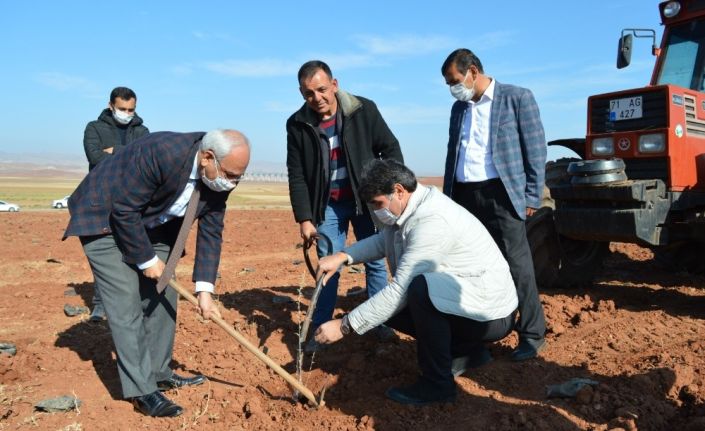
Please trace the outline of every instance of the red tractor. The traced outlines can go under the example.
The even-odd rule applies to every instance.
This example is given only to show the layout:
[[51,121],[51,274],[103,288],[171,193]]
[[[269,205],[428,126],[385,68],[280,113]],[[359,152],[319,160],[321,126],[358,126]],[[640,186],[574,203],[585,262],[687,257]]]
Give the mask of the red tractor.
[[587,138],[552,141],[547,145],[563,145],[575,151],[583,160],[564,159],[548,163],[546,169],[546,208],[539,211],[527,224],[538,282],[545,287],[590,283],[608,251],[609,241],[634,243],[652,248],[658,260],[681,270],[700,272],[705,271],[705,0],[662,1],[659,6],[664,31],[660,48],[656,47],[654,30],[624,29],[619,43],[617,68],[629,66],[633,38],[651,38],[656,59],[650,84],[645,87],[602,94],[588,97]]

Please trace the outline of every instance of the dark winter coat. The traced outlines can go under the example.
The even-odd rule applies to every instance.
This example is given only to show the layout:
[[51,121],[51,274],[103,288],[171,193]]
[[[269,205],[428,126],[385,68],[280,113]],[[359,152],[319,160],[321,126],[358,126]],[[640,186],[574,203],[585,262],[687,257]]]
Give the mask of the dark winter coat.
[[[295,219],[298,223],[309,220],[316,226],[322,221],[329,194],[329,152],[321,144],[318,128],[320,116],[305,104],[294,114],[286,122],[287,138],[287,163],[290,197]],[[337,95],[339,111],[339,119],[342,119],[342,147],[346,157],[348,173],[355,199],[358,215],[368,210],[366,205],[362,205],[357,190],[362,169],[367,162],[375,158],[394,159],[403,163],[403,158],[398,141],[392,133],[374,103],[368,99],[338,90]]]
[[143,121],[136,113],[130,123],[126,126],[124,143],[123,144],[119,127],[124,127],[115,122],[111,110],[107,108],[102,111],[97,120],[89,122],[85,129],[83,142],[85,151],[89,164],[89,170],[93,169],[98,163],[110,155],[102,150],[113,147],[113,155],[122,150],[124,146],[141,137],[149,133],[148,128],[143,125]]

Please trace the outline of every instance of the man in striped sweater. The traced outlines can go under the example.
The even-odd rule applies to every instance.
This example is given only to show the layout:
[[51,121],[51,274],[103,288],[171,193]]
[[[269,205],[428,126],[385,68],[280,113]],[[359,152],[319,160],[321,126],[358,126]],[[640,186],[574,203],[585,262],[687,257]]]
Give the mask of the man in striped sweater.
[[[305,101],[302,107],[289,118],[286,125],[287,135],[287,162],[290,196],[295,219],[300,226],[301,237],[306,242],[311,242],[319,231],[331,239],[333,250],[329,250],[324,241],[318,242],[318,254],[321,256],[340,251],[345,245],[350,224],[358,241],[375,233],[375,227],[366,204],[361,201],[356,191],[363,166],[372,159],[393,159],[403,162],[399,143],[388,127],[372,100],[341,91],[328,65],[321,61],[314,60],[303,64],[298,73],[299,89]],[[322,291],[312,321],[312,333],[321,325],[332,318],[336,300],[339,273],[331,278]],[[366,284],[370,297],[387,284],[387,273],[383,259],[366,263]],[[393,331],[381,326],[377,334],[382,338],[393,336]],[[312,338],[305,348],[307,352],[314,352],[319,347]]]

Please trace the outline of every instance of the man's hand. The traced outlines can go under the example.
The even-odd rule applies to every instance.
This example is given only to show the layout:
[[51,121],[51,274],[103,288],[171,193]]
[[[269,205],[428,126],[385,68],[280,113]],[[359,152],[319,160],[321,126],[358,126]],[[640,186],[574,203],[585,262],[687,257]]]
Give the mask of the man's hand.
[[158,280],[161,276],[165,268],[164,262],[159,258],[155,264],[143,270],[143,275],[148,278]]
[[526,209],[526,216],[527,218],[533,216],[534,214],[537,210],[536,208],[528,207]]
[[334,319],[336,320],[331,320],[323,324],[316,330],[315,335],[315,339],[318,343],[325,344],[330,344],[335,342],[343,338],[343,334],[341,331],[341,327],[342,319]]
[[199,311],[202,317],[207,320],[214,316],[217,317],[221,317],[217,304],[213,301],[211,293],[203,291],[197,294],[198,296]]
[[113,154],[113,147],[108,147],[110,148],[106,148],[101,151],[108,153],[109,154]]
[[347,262],[347,254],[342,252],[338,252],[330,256],[327,256],[320,258],[317,271],[316,280],[320,279],[320,277],[324,276],[323,283],[325,285],[330,278],[337,272],[341,265]]
[[310,220],[307,220],[300,223],[300,233],[305,245],[310,245],[317,232],[316,228]]

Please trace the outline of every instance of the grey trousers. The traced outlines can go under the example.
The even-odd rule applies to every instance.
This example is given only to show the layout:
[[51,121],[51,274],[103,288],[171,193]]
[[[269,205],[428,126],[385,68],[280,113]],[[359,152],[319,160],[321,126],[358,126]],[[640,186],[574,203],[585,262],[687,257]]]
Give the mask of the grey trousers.
[[[124,398],[129,398],[148,394],[157,390],[156,382],[168,379],[174,372],[168,367],[172,357],[175,332],[177,301],[177,293],[168,286],[159,296],[156,291],[156,282],[143,276],[141,271],[135,266],[122,262],[122,255],[112,235],[103,235],[80,238],[94,276],[96,288],[100,291],[117,354],[118,370]],[[169,245],[157,242],[152,244],[160,259],[166,262],[170,249]]]

